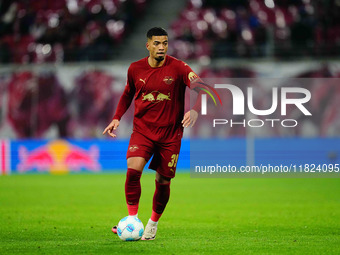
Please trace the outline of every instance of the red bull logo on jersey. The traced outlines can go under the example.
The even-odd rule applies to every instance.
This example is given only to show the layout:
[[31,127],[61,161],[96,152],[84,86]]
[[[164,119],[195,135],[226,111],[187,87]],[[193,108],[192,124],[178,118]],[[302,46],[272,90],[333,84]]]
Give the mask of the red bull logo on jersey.
[[170,97],[170,93],[169,91],[168,95],[167,95],[160,93],[158,94],[156,100],[158,101],[171,100]]
[[142,95],[143,98],[142,99],[144,102],[146,100],[151,102],[155,101],[155,98],[153,94],[151,93],[147,93],[149,94],[144,95],[144,92]]
[[99,156],[99,150],[96,145],[92,145],[88,150],[86,150],[63,140],[57,140],[44,145],[30,151],[24,146],[19,146],[19,163],[17,167],[18,172],[27,172],[36,170],[39,172],[64,173],[72,171],[77,171],[86,170],[95,172],[100,171],[101,167],[98,162]]
[[167,95],[162,93],[158,91],[153,91],[147,94],[143,93],[142,96],[142,100],[145,101],[151,102],[153,103],[157,103],[161,102],[165,100],[171,100],[170,93],[170,91]]

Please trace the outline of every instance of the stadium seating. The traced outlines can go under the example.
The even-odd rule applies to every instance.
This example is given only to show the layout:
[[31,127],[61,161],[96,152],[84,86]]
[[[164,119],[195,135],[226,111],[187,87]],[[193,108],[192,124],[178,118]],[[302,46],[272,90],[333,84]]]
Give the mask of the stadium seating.
[[117,53],[117,48],[122,42],[131,29],[135,20],[143,14],[145,10],[147,0],[128,0],[124,1],[116,0],[60,0],[56,1],[36,0],[17,0],[15,1],[2,1],[6,2],[0,6],[0,45],[1,51],[0,58],[0,62],[6,63],[10,62],[17,63],[38,63],[67,61],[97,61],[114,59]]
[[[175,42],[171,45],[171,53],[179,58],[196,59],[209,56],[214,58],[227,57],[262,57],[269,56],[282,57],[321,56],[328,56],[339,52],[340,25],[339,21],[340,5],[334,0],[324,4],[320,1],[262,0],[229,1],[215,0],[189,0],[186,7],[171,25],[171,31],[175,38]],[[200,51],[202,42],[209,47]],[[324,17],[327,12],[328,18]]]
[[[331,0],[325,3],[321,0],[244,0],[240,1],[222,0],[188,0],[185,8],[181,10],[177,18],[170,25],[170,33],[172,37],[169,53],[179,58],[184,59],[227,58],[257,58],[265,57],[288,58],[312,56],[319,57],[339,55],[340,27],[340,8],[339,1]],[[60,0],[56,1],[36,0],[18,0],[12,1],[6,0],[0,7],[0,63],[29,63],[89,61],[98,61],[115,59],[118,50],[138,19],[146,12],[147,0]]]

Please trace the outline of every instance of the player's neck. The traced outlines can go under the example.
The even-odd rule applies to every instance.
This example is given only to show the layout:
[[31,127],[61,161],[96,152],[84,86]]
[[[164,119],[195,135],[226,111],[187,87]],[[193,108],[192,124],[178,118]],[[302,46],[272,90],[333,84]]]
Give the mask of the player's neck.
[[166,59],[166,55],[162,61],[158,61],[155,59],[149,56],[148,59],[148,64],[153,68],[155,68],[163,66],[165,62]]

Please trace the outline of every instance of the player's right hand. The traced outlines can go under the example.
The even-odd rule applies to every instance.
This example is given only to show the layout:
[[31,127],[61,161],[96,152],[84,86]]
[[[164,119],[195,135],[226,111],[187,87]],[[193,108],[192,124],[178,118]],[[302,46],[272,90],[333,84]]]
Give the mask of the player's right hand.
[[116,138],[116,134],[113,133],[113,131],[117,129],[119,125],[120,121],[116,119],[113,119],[109,125],[104,129],[103,134],[103,135],[107,132],[110,136],[114,138],[115,136]]

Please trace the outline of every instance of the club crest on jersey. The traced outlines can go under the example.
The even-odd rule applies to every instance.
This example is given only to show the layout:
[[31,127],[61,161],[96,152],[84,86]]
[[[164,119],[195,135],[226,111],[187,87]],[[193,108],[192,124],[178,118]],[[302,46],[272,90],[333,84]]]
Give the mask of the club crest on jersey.
[[164,76],[166,77],[162,80],[168,85],[169,85],[175,80],[170,76]]
[[198,79],[198,75],[196,73],[192,72],[191,71],[188,75],[188,79],[190,80],[190,82],[196,81],[194,80]]
[[161,102],[165,100],[171,100],[170,96],[170,92],[169,91],[168,95],[162,93],[158,91],[153,91],[147,94],[143,93],[142,96],[142,101],[148,101],[153,103],[157,103]]
[[129,147],[129,151],[132,152],[134,152],[140,148],[136,145],[132,145]]

